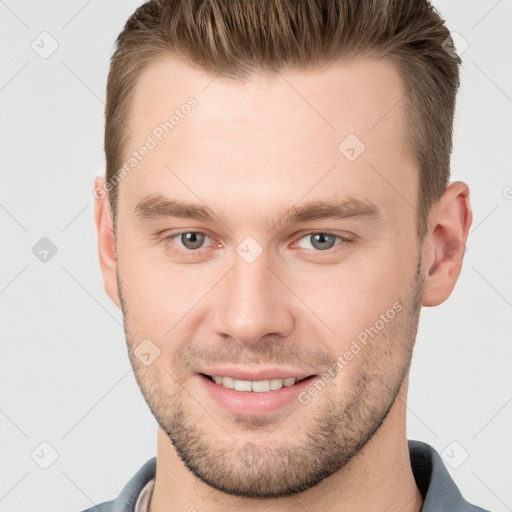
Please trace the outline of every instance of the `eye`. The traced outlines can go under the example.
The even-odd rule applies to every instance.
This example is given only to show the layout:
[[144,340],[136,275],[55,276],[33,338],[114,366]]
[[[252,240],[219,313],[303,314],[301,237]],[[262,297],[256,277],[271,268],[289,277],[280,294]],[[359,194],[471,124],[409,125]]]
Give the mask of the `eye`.
[[187,250],[193,251],[201,248],[206,239],[211,238],[203,232],[191,231],[188,232],[184,232],[176,233],[167,237],[166,236],[167,240],[177,240],[179,245],[181,244],[182,247]]
[[[338,245],[349,244],[353,242],[350,238],[326,232],[311,232],[300,237],[296,243],[299,247],[317,252],[326,252]],[[177,245],[179,248],[173,248],[176,252],[193,253],[201,253],[207,240],[212,238],[205,233],[200,231],[187,231],[172,234],[166,237],[166,241],[171,241],[173,245]],[[335,243],[338,238],[339,243]]]
[[[340,238],[341,242],[336,245],[341,245],[341,243],[351,243],[350,239],[337,235],[331,233],[323,232],[313,232],[305,235],[299,239],[298,243],[300,247],[308,249],[312,249],[316,251],[325,251],[330,249],[335,246],[335,240]],[[300,245],[300,240],[306,240],[306,246]],[[309,243],[309,247],[307,246]]]

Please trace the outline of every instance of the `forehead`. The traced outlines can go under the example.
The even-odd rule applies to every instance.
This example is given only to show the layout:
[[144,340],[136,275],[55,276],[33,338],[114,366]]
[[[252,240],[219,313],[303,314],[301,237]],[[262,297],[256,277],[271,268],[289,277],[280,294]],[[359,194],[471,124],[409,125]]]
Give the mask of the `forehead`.
[[385,201],[394,201],[398,191],[414,205],[417,179],[415,163],[406,141],[403,104],[403,87],[398,73],[390,61],[359,59],[338,62],[322,69],[308,71],[291,69],[275,74],[257,73],[248,80],[234,80],[212,75],[187,65],[169,55],[150,64],[139,78],[134,92],[129,121],[131,130],[126,157],[151,139],[153,147],[119,187],[132,202],[144,195],[167,190],[171,196],[178,185],[190,200],[200,193],[211,196],[232,190],[242,206],[249,195],[268,199],[268,204],[282,201],[277,191],[289,190],[290,200],[296,201],[309,190],[314,194],[345,192]]

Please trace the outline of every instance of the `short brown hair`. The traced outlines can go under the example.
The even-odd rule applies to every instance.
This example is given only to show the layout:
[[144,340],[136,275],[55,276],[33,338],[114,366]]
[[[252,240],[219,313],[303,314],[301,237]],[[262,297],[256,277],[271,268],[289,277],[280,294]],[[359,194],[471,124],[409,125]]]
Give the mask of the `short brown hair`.
[[420,169],[417,216],[417,233],[421,240],[428,231],[427,221],[431,206],[439,199],[449,182],[453,119],[459,79],[460,58],[452,51],[445,51],[451,41],[449,32],[439,14],[427,0],[152,0],[138,7],[128,20],[116,41],[116,48],[111,60],[106,92],[105,129],[106,177],[111,184],[110,204],[115,223],[117,202],[116,172],[121,168],[129,134],[129,119],[130,105],[137,79],[149,62],[170,53],[187,63],[217,75],[248,80],[257,71],[278,72],[286,67],[306,70],[326,65],[338,59],[365,56],[389,59],[396,63],[405,88],[404,107],[406,113],[408,141]]

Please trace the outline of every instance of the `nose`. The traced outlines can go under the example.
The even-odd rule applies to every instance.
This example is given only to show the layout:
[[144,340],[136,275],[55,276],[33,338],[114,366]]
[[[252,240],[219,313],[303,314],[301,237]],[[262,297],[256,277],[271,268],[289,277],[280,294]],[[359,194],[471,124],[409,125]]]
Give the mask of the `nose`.
[[213,327],[216,334],[222,337],[230,337],[242,344],[247,345],[257,344],[259,340],[270,334],[277,338],[287,336],[291,333],[294,327],[294,318],[291,300],[292,296],[283,283],[276,276],[277,271],[268,269],[268,263],[265,252],[250,264],[236,255],[232,269],[216,289],[217,293]]

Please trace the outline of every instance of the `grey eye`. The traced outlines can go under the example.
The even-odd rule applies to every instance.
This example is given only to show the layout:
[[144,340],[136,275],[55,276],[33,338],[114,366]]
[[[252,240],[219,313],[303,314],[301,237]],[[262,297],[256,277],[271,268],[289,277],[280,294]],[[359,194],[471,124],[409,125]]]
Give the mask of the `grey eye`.
[[188,249],[196,249],[201,247],[204,242],[206,236],[204,233],[194,232],[188,232],[180,234],[180,240],[184,247]]
[[[326,233],[311,233],[301,238],[301,240],[305,240],[309,241],[309,244],[314,249],[322,251],[332,248],[335,244],[336,239],[341,237],[334,235]],[[309,249],[310,247],[303,247]]]

